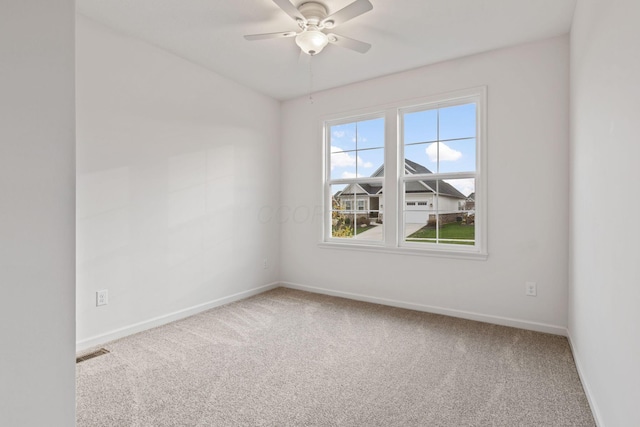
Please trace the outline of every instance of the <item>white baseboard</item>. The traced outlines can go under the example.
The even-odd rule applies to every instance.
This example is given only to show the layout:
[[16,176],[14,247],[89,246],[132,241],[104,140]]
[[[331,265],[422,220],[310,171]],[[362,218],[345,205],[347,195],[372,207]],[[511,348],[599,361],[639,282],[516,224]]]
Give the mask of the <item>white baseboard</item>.
[[569,329],[567,336],[569,343],[573,356],[577,371],[588,401],[595,422],[597,427],[605,427],[601,420],[600,412],[592,394],[591,389],[585,375],[581,364],[579,355],[577,352],[572,339]]
[[164,315],[117,329],[76,342],[76,352],[81,352],[94,347],[99,346],[111,341],[146,330],[188,317],[213,308],[253,296],[262,293],[280,286],[279,282],[274,282],[269,284],[231,295]]
[[413,303],[346,292],[297,284],[288,282],[281,282],[281,286],[289,288],[361,301],[431,313],[444,315],[471,320],[511,327],[563,336],[567,336],[567,331],[566,327],[517,319],[484,314],[480,313],[458,310]]

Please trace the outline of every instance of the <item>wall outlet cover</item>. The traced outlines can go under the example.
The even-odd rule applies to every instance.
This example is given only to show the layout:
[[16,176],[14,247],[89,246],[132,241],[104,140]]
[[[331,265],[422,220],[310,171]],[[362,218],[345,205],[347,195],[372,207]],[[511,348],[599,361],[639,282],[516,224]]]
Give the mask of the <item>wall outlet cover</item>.
[[537,286],[536,282],[526,282],[525,285],[525,294],[528,296],[537,296]]
[[100,306],[109,304],[108,303],[108,290],[101,290],[96,292],[96,306]]

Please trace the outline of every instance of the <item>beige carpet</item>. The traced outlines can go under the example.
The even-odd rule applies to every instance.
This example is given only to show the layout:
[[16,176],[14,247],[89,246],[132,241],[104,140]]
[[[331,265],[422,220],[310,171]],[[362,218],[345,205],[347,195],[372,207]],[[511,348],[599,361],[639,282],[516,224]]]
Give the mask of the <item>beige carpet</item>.
[[104,345],[111,353],[77,364],[77,426],[510,426],[595,426],[566,339],[562,337],[279,288],[260,295]]

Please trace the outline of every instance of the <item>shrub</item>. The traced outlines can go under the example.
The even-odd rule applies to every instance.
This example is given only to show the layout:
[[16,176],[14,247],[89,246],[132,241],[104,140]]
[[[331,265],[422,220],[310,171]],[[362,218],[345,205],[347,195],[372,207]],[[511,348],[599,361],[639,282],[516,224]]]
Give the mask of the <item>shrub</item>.
[[366,216],[359,216],[357,219],[357,223],[359,226],[366,225],[366,226],[370,225],[370,219]]
[[348,226],[343,226],[341,227],[332,227],[332,237],[352,237],[354,233],[352,228]]

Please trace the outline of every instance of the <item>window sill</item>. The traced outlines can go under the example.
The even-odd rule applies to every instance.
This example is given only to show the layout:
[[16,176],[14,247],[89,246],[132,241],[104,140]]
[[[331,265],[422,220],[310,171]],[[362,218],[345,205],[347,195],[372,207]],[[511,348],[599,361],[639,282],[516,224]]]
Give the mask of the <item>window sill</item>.
[[488,259],[488,254],[480,252],[461,251],[457,251],[445,249],[427,249],[408,247],[392,247],[373,244],[359,244],[336,242],[321,242],[317,245],[323,249],[353,250],[360,251],[378,253],[384,253],[398,255],[420,256],[444,258],[460,259],[484,261]]

